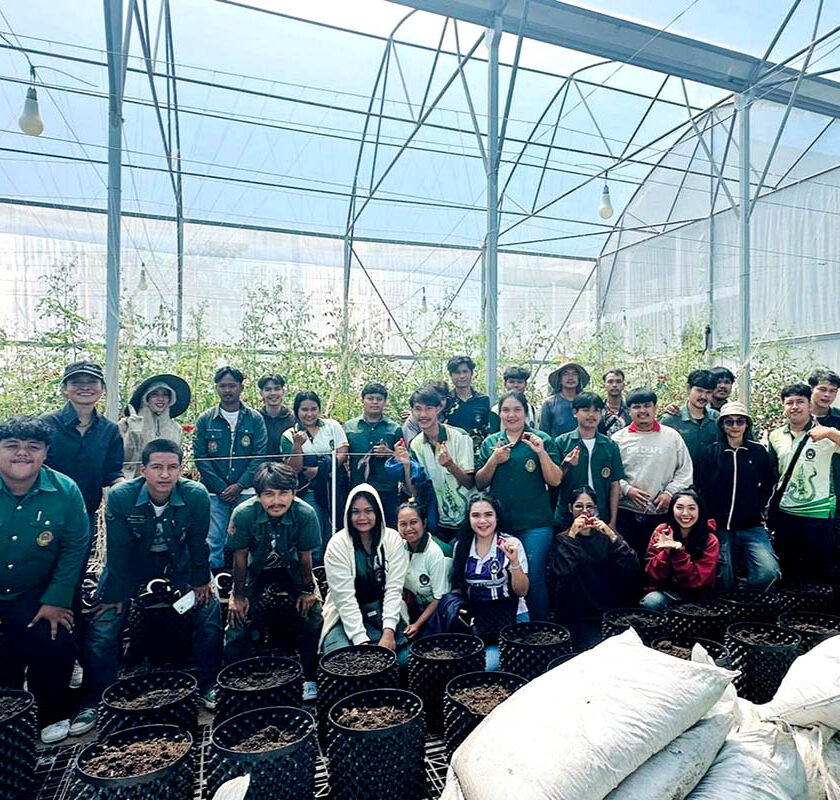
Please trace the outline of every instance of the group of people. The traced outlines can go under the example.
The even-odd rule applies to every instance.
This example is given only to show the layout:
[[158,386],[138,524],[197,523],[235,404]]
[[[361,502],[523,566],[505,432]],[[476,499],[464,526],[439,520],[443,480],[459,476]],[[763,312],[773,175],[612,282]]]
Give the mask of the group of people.
[[[301,390],[287,409],[283,375],[266,374],[257,381],[263,407],[251,408],[242,401],[245,377],[236,367],[224,366],[213,376],[219,403],[198,416],[191,441],[196,481],[185,476],[184,429],[176,420],[191,405],[190,387],[175,375],[155,375],[138,385],[119,423],[110,422],[95,409],[106,387],[101,366],[87,361],[68,365],[62,379],[65,407],[38,417],[13,417],[0,426],[0,545],[4,552],[0,599],[2,685],[27,685],[37,699],[43,740],[50,743],[94,728],[101,691],[118,677],[121,635],[130,603],[153,578],[167,577],[191,616],[201,701],[212,711],[216,701],[215,677],[223,662],[245,658],[266,641],[266,625],[280,625],[303,664],[305,700],[315,700],[317,655],[350,645],[372,643],[393,649],[403,664],[411,639],[436,632],[470,630],[486,641],[489,670],[497,664],[499,631],[516,620],[554,620],[570,628],[576,650],[596,643],[603,611],[632,604],[659,610],[680,599],[703,599],[736,587],[767,589],[782,577],[837,582],[837,480],[840,467],[840,413],[834,407],[840,376],[824,368],[781,391],[783,422],[763,444],[755,439],[749,410],[731,397],[735,376],[725,367],[693,370],[687,377],[685,403],[660,409],[656,392],[643,386],[625,394],[625,374],[617,367],[603,375],[604,397],[589,390],[590,375],[579,363],[563,364],[548,377],[554,394],[538,409],[527,399],[528,368],[513,365],[504,371],[504,392],[496,404],[473,387],[475,364],[468,356],[456,356],[446,365],[452,386],[443,381],[418,387],[399,422],[386,416],[388,390],[377,382],[361,389],[362,415],[343,423],[324,417],[317,393]],[[98,512],[106,489],[104,566],[91,612],[82,616],[80,587],[96,536]],[[233,586],[224,627],[215,574],[230,569]],[[315,577],[322,564],[329,589],[323,597]],[[69,685],[80,680],[79,702],[73,704]]]

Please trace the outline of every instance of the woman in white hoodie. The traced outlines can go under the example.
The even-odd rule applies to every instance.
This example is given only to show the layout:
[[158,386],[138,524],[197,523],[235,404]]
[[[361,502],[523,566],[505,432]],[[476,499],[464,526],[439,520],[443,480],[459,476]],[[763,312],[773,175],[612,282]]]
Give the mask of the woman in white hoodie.
[[387,647],[407,656],[407,642],[403,632],[408,620],[407,610],[402,598],[403,588],[409,560],[399,533],[385,525],[383,509],[377,491],[368,484],[360,484],[351,491],[345,507],[344,528],[330,538],[325,551],[324,562],[329,590],[323,607],[322,652],[327,653],[342,647],[369,643]]

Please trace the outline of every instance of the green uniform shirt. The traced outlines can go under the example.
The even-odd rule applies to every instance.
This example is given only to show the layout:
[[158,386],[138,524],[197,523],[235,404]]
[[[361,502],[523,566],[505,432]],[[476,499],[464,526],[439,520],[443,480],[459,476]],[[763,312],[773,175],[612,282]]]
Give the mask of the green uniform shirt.
[[16,498],[0,479],[0,596],[1,600],[13,600],[28,591],[42,590],[41,603],[69,609],[72,605],[73,595],[87,559],[89,542],[89,520],[80,490],[72,479],[47,467],[42,467],[34,484],[23,498]]
[[[810,442],[805,445],[796,462],[788,485],[779,505],[780,511],[797,516],[819,518],[834,517],[836,502],[832,463],[833,457],[840,452],[840,446],[827,438],[817,442]],[[786,423],[769,433],[769,453],[774,470],[778,476],[784,475],[800,441],[812,424],[794,437],[787,422]]]
[[391,449],[402,434],[400,426],[392,420],[384,416],[375,423],[368,422],[363,415],[345,422],[344,428],[349,444],[350,478],[351,486],[356,486],[362,483],[368,483],[380,492],[396,492],[398,488],[398,481],[387,474],[384,467],[386,457],[371,455],[374,446],[382,442]]
[[[552,526],[553,518],[548,489],[542,474],[538,455],[524,442],[520,440],[511,448],[509,461],[498,465],[487,490],[502,503],[509,520],[508,530],[513,534],[533,528]],[[510,441],[506,431],[503,430],[486,438],[482,444],[476,463],[476,471],[480,470],[487,462],[497,444],[504,445]],[[559,466],[561,462],[555,442],[548,434],[526,427],[526,431],[542,439],[550,459]]]
[[[608,435],[596,433],[592,454],[591,476],[598,503],[599,517],[608,523],[610,519],[610,510],[609,501],[612,484],[625,478],[619,447]],[[554,519],[558,525],[563,526],[571,523],[571,516],[568,510],[571,495],[574,490],[589,483],[589,452],[582,440],[579,431],[575,430],[558,436],[555,441],[561,461],[574,447],[579,447],[579,463],[565,472],[560,488]]]
[[718,424],[719,412],[707,407],[701,420],[696,420],[690,416],[688,405],[684,405],[678,415],[664,414],[661,419],[660,423],[678,431],[685,443],[694,465],[708,445],[712,444],[720,438],[720,430]]
[[258,497],[253,497],[236,507],[231,517],[233,532],[228,535],[226,545],[234,550],[248,549],[249,553],[248,566],[248,588],[252,588],[255,580],[262,571],[270,554],[275,553],[278,560],[276,566],[284,568],[296,589],[300,590],[303,585],[303,579],[300,567],[299,553],[315,550],[320,546],[321,538],[317,517],[313,509],[302,500],[295,499],[289,509],[275,525],[260,503]]

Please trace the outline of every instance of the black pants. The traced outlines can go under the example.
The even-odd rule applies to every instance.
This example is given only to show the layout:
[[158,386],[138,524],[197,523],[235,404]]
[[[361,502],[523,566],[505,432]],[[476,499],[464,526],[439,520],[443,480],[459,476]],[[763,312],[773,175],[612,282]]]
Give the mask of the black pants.
[[642,573],[644,572],[647,548],[652,534],[657,526],[667,521],[667,515],[640,514],[620,507],[617,516],[617,525],[618,531],[638,555]]
[[782,521],[775,533],[774,546],[779,560],[783,579],[800,578],[825,581],[832,577],[835,553],[834,522],[832,518],[812,518],[793,515],[782,512],[780,516]]
[[34,695],[38,707],[40,727],[44,727],[58,721],[68,718],[70,695],[69,684],[76,655],[75,645],[71,634],[59,624],[55,640],[51,639],[50,624],[42,619],[32,628],[27,627],[42,605],[40,599],[46,586],[35,591],[31,591],[12,600],[0,600],[0,617],[3,633],[3,650],[0,668],[0,683],[11,688],[23,688],[25,678],[30,692]]

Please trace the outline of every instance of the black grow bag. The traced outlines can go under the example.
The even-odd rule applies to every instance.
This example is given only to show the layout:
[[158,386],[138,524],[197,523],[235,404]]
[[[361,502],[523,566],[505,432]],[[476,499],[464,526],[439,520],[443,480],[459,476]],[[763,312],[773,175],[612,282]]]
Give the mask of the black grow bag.
[[[559,656],[572,652],[572,643],[570,631],[560,625],[548,622],[524,622],[506,626],[500,633],[500,665],[502,670],[522,676],[529,681],[547,671],[548,664]],[[559,639],[556,643],[532,643],[523,640],[534,634],[553,635]]]
[[[301,706],[303,677],[300,663],[294,659],[268,654],[248,658],[235,662],[223,668],[217,676],[218,697],[215,714],[215,724],[234,716],[250,710],[272,706]],[[232,679],[266,673],[277,669],[290,672],[288,679],[279,685],[267,687],[245,688],[231,686]]]
[[36,761],[36,742],[39,733],[38,728],[37,710],[33,694],[27,691],[12,689],[0,689],[0,699],[7,707],[0,719],[0,797],[9,798],[24,796],[31,786],[34,776]]
[[485,713],[479,713],[455,698],[455,694],[462,690],[479,686],[499,686],[514,692],[526,684],[528,679],[522,676],[506,672],[473,672],[455,677],[447,684],[444,700],[444,739],[447,758],[451,758],[452,754],[485,717]]
[[[727,647],[721,643],[711,640],[698,637],[670,636],[654,641],[651,646],[654,649],[666,652],[665,647],[668,642],[678,647],[685,648],[690,651],[695,643],[702,645],[717,666],[728,669],[731,669],[732,664],[731,655]],[[674,655],[672,652],[667,654]]]
[[180,615],[171,606],[181,596],[166,578],[157,578],[150,581],[131,603],[127,616],[127,644],[125,659],[127,664],[138,664],[145,659],[154,667],[166,666],[178,668],[188,665],[192,659],[192,636],[193,614]]
[[[152,725],[174,725],[187,730],[196,729],[198,722],[198,687],[196,678],[186,672],[174,671],[161,671],[144,673],[118,680],[104,690],[98,716],[97,727],[102,737],[121,729]],[[120,707],[119,700],[131,699],[154,690],[171,690],[177,692],[179,696],[166,700],[151,708],[129,709]]]
[[803,612],[830,612],[833,607],[835,595],[834,587],[827,583],[803,580],[791,580],[776,584],[773,588],[773,593],[779,596],[779,613],[798,611]]
[[[765,623],[744,622],[731,625],[727,631],[725,643],[731,654],[733,669],[740,670],[741,674],[733,680],[738,694],[755,703],[766,703],[772,699],[789,667],[801,651],[802,637],[794,631]],[[772,635],[779,643],[769,644],[749,641],[749,637],[756,635]]]
[[[94,744],[87,746],[79,753],[74,770],[80,789],[72,794],[73,800],[184,800],[193,796],[193,768],[195,760],[192,734],[171,725],[149,725],[119,731]],[[172,741],[189,743],[189,750],[170,764],[155,771],[123,778],[111,778],[95,777],[86,772],[86,766],[93,757],[101,753],[106,746],[120,746],[154,739],[164,739]]]
[[[248,800],[311,800],[315,792],[315,764],[318,753],[314,717],[303,709],[287,706],[261,708],[247,711],[215,724],[211,737],[208,773],[208,797],[212,797],[225,781],[250,773],[251,779]],[[238,743],[268,726],[275,726],[281,730],[292,732],[300,737],[297,741],[269,750],[258,752],[243,752],[233,749]]]
[[[425,726],[422,700],[415,694],[397,689],[375,689],[354,694],[339,701],[328,711],[327,750],[332,800],[422,800],[428,796],[425,783]],[[339,724],[337,720],[345,709],[374,707],[391,706],[408,711],[411,715],[408,720],[388,728],[373,730],[356,730]]]
[[[802,652],[809,650],[828,638],[840,634],[840,616],[823,613],[811,612],[800,612],[794,611],[781,614],[778,619],[778,626],[793,630],[803,638]],[[810,630],[801,626],[808,626],[814,628],[824,628],[826,631]]]
[[[426,715],[426,726],[430,732],[441,732],[444,726],[443,711],[443,697],[446,686],[451,679],[461,674],[483,670],[485,665],[485,644],[479,637],[471,634],[445,633],[422,638],[410,644],[410,653],[408,665],[408,688],[422,699]],[[428,655],[435,647],[456,652],[459,656],[449,659],[432,658]]]
[[[640,607],[631,607],[607,610],[602,616],[602,634],[604,638],[620,634],[632,627],[647,646],[654,640],[668,636],[670,632],[670,628],[667,618],[664,613]],[[623,619],[626,615],[632,615],[634,619],[632,624]]]
[[732,621],[732,608],[722,603],[709,601],[686,601],[674,603],[665,612],[671,628],[670,633],[677,637],[698,637],[718,642],[722,642],[725,636],[726,630]]
[[776,592],[767,592],[751,590],[736,590],[721,595],[719,600],[731,610],[731,624],[743,622],[758,622],[774,624],[778,616],[782,611],[782,597]]

